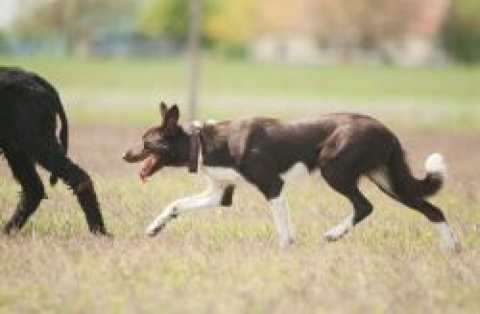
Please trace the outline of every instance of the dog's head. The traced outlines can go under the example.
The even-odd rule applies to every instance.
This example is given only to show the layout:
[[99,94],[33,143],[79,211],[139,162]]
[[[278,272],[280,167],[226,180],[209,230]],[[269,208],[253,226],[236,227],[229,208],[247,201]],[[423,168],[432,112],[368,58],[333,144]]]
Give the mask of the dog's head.
[[144,165],[140,172],[140,176],[143,181],[165,166],[180,166],[185,164],[188,160],[188,150],[189,146],[188,137],[179,123],[180,112],[176,104],[169,108],[161,101],[160,108],[160,112],[162,120],[161,124],[150,128],[143,134],[141,144],[130,149],[124,154],[123,159],[130,163],[137,163],[145,160]]

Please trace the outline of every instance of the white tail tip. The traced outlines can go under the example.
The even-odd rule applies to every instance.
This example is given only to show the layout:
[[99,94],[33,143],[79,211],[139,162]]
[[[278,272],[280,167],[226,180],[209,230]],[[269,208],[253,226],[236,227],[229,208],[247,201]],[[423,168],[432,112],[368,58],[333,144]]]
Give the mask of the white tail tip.
[[430,155],[427,159],[425,163],[425,168],[427,172],[427,173],[440,175],[443,178],[445,178],[447,173],[447,167],[443,157],[444,156],[439,153],[435,153]]

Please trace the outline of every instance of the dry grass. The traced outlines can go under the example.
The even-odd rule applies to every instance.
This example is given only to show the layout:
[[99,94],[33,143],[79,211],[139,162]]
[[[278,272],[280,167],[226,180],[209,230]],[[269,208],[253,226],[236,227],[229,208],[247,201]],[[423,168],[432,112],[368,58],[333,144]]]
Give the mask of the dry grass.
[[[82,214],[70,192],[60,184],[54,189],[48,189],[49,197],[22,232],[12,237],[0,237],[0,312],[9,313],[123,313],[181,313],[260,313],[269,312],[292,313],[349,313],[353,312],[398,313],[478,313],[480,309],[480,209],[477,177],[480,173],[477,158],[479,149],[476,137],[464,135],[459,138],[435,133],[403,133],[416,170],[421,169],[423,157],[435,147],[444,147],[452,165],[452,181],[434,201],[442,206],[463,243],[464,251],[458,255],[443,251],[439,237],[425,219],[390,200],[365,181],[363,188],[376,206],[375,213],[344,239],[330,245],[321,240],[321,234],[351,212],[348,203],[315,178],[300,180],[288,186],[288,195],[292,209],[297,243],[286,251],[278,248],[273,224],[266,203],[252,187],[242,185],[235,196],[233,208],[187,214],[174,221],[155,239],[146,238],[142,232],[152,218],[171,200],[202,188],[202,181],[182,171],[166,170],[155,176],[149,184],[143,185],[136,178],[136,169],[121,162],[120,157],[124,148],[135,139],[141,128],[103,127],[92,125],[75,125],[72,134],[72,155],[93,174],[108,225],[115,235],[114,239],[99,239],[88,235]],[[0,161],[0,219],[4,224],[15,204],[18,188],[12,181],[4,161]]]

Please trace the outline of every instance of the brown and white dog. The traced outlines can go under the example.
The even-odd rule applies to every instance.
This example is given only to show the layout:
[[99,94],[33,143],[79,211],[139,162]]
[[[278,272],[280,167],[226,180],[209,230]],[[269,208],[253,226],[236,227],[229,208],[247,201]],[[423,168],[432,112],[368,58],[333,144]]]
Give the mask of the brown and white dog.
[[240,177],[256,186],[269,202],[278,233],[281,246],[287,246],[293,243],[293,234],[288,203],[283,194],[284,175],[298,164],[305,166],[309,172],[319,169],[323,177],[332,188],[346,197],[353,204],[354,212],[323,236],[329,241],[337,240],[372,212],[373,207],[357,187],[361,176],[366,176],[390,197],[426,216],[435,226],[448,247],[459,251],[460,245],[440,209],[428,202],[425,198],[433,195],[442,187],[447,170],[441,154],[431,154],[425,162],[426,178],[418,179],[412,175],[397,137],[381,123],[367,116],[351,113],[339,113],[286,123],[272,119],[256,118],[207,124],[193,123],[179,125],[179,108],[175,105],[169,108],[162,102],[160,106],[162,121],[160,125],[150,128],[143,136],[140,146],[128,150],[124,156],[125,161],[132,163],[147,160],[139,175],[144,180],[165,166],[188,167],[191,172],[201,172],[208,180],[210,186],[202,193],[177,200],[168,205],[148,227],[146,233],[151,236],[157,234],[170,220],[187,211],[210,207],[231,205],[235,186]]

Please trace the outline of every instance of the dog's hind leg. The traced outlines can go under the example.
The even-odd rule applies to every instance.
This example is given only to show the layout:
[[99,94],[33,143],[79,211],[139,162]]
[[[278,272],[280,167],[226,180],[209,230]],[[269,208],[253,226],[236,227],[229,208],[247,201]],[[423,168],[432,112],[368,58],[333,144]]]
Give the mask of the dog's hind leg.
[[412,200],[404,198],[400,198],[400,202],[412,209],[413,209],[422,214],[431,222],[433,223],[439,234],[443,240],[447,248],[453,251],[459,252],[461,250],[461,246],[449,224],[446,219],[442,211],[437,207],[427,201],[423,199]]
[[349,192],[344,192],[338,191],[349,199],[352,204],[354,208],[354,213],[346,218],[335,227],[325,233],[324,238],[329,241],[335,241],[339,239],[345,235],[353,226],[357,224],[364,219],[371,213],[373,208],[370,203],[356,187],[355,189]]
[[460,243],[455,236],[442,211],[438,208],[432,204],[425,200],[424,200],[412,208],[418,211],[425,215],[435,226],[440,235],[448,248],[454,251],[460,252],[461,248]]
[[64,155],[62,149],[55,140],[47,141],[47,145],[42,146],[43,149],[38,149],[35,153],[35,157],[40,164],[54,175],[63,180],[73,191],[77,197],[79,203],[85,215],[90,232],[103,235],[107,234],[100,208],[94,188],[93,183],[89,175],[81,168]]
[[329,241],[334,241],[339,239],[345,235],[350,229],[368,216],[372,212],[373,208],[371,204],[360,191],[358,187],[358,182],[363,170],[370,165],[365,163],[364,156],[369,153],[365,151],[366,145],[351,145],[355,143],[344,140],[350,136],[349,131],[340,130],[332,135],[318,150],[318,157],[317,161],[322,175],[328,184],[335,190],[349,199],[354,209],[354,213],[346,218],[335,227],[325,233],[324,238]]
[[354,213],[346,218],[335,227],[325,233],[324,238],[329,241],[334,241],[339,239],[345,235],[350,229],[368,216],[372,212],[373,208],[371,204],[360,191],[358,188],[358,183],[359,175],[356,175],[346,167],[343,167],[340,163],[332,162],[322,166],[321,169],[322,175],[326,181],[332,188],[346,197],[347,197],[352,204],[354,209]]
[[9,165],[13,173],[14,178],[19,182],[22,187],[21,197],[15,212],[4,228],[4,232],[8,234],[15,230],[21,229],[27,220],[35,211],[38,207],[42,199],[45,198],[45,194],[44,187],[32,161],[25,154],[6,152],[5,155]]
[[[398,184],[393,186],[392,182],[391,173],[387,167],[381,167],[370,173],[369,177],[383,192],[404,205],[424,215],[429,221],[433,223],[444,242],[449,249],[459,252],[461,248],[460,243],[455,236],[442,211],[438,208],[427,201],[422,197],[417,195],[407,188],[398,189]],[[410,176],[410,174],[406,172],[406,176]],[[396,185],[397,190],[394,189]]]

